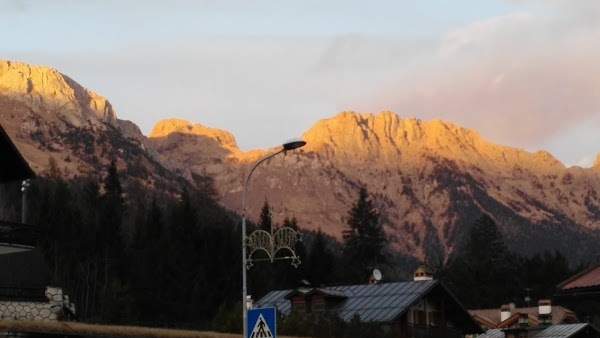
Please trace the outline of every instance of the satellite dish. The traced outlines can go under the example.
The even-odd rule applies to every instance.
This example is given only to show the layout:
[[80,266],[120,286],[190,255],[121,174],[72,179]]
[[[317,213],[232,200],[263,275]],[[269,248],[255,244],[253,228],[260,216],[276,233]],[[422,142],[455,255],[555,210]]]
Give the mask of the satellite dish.
[[382,277],[382,275],[380,271],[381,270],[375,269],[374,269],[372,273],[373,277],[376,281],[380,281]]

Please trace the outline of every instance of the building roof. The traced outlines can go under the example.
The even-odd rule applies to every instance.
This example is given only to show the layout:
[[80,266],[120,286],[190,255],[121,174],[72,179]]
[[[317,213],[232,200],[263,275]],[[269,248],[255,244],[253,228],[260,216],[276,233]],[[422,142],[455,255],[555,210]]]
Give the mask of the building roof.
[[[588,323],[578,323],[576,324],[568,324],[552,325],[531,336],[533,338],[567,338],[574,337],[578,333],[584,330],[597,331]],[[478,336],[477,338],[505,338],[505,332],[501,329],[492,329],[483,334]]]
[[[342,319],[349,321],[354,315],[359,315],[362,321],[391,322],[436,284],[435,281],[425,281],[421,282],[407,282],[338,286],[323,288],[319,288],[325,290],[337,292],[342,294],[348,299],[335,309]],[[282,291],[274,291],[269,293],[255,304],[258,307],[274,306],[281,312],[286,315],[290,314],[291,310],[291,304],[286,297],[293,294],[296,290],[286,290]]]
[[0,182],[18,181],[35,177],[35,174],[28,164],[17,149],[1,125],[0,126]]
[[343,292],[336,290],[331,290],[324,288],[300,288],[292,290],[283,298],[290,299],[297,295],[310,296],[316,294],[321,295],[327,298],[333,298],[346,299],[347,297]]
[[[469,313],[481,323],[489,323],[491,327],[502,327],[501,322],[501,310],[498,308],[494,309],[489,309],[469,310]],[[577,318],[574,312],[561,306],[552,306],[552,310],[551,314],[552,318],[552,324],[560,324],[567,318],[572,318],[576,320]],[[514,320],[514,315],[522,313],[528,315],[538,321],[539,312],[539,307],[527,307],[523,308],[515,308],[511,309],[511,314],[506,321]]]
[[[318,288],[317,294],[326,294],[334,295],[340,300],[329,309],[338,314],[344,321],[349,321],[357,314],[363,322],[393,323],[412,306],[426,295],[431,294],[435,297],[445,297],[449,318],[460,324],[465,328],[467,333],[474,333],[483,332],[479,326],[462,306],[446,288],[436,280],[429,280],[425,281],[418,281],[338,286]],[[289,315],[291,311],[291,305],[290,296],[298,294],[296,290],[281,290],[270,292],[255,303],[255,307],[275,307],[284,315]],[[312,291],[301,292],[307,294]]]
[[481,335],[480,335],[476,338],[504,338],[505,336],[504,331],[501,330],[503,329],[490,329],[485,333]]
[[593,266],[579,273],[560,283],[556,288],[560,291],[565,291],[573,289],[587,288],[596,287],[600,286],[600,263],[599,265]]
[[588,326],[588,323],[579,323],[577,324],[572,324],[554,325],[547,328],[542,331],[535,336],[537,338],[566,338],[571,337]]

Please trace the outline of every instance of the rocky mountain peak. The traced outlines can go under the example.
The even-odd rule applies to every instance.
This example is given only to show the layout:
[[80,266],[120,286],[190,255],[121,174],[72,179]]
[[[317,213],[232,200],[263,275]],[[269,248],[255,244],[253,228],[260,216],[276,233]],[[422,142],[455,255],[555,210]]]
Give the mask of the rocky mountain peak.
[[553,166],[564,167],[564,165],[550,153],[548,151],[544,150],[539,150],[534,153],[534,158],[542,163],[546,165]]
[[0,60],[0,95],[24,104],[34,111],[41,113],[56,114],[66,123],[79,127],[88,123],[103,122],[116,125],[117,121],[116,114],[110,102],[102,96],[86,89],[68,77],[50,67],[31,65],[19,62]]
[[376,159],[386,162],[396,162],[401,158],[407,156],[415,156],[424,151],[437,153],[442,156],[462,156],[466,153],[473,152],[476,148],[487,145],[476,132],[455,125],[449,122],[438,120],[424,121],[414,118],[401,118],[395,113],[386,111],[375,114],[368,113],[362,114],[348,111],[340,113],[332,118],[320,120],[302,136],[308,143],[306,150],[323,151],[331,158],[353,160],[357,158],[365,160]]
[[192,123],[183,119],[173,118],[161,120],[156,123],[148,136],[150,138],[163,138],[176,133],[180,134],[207,137],[217,142],[222,146],[231,150],[239,150],[234,136],[230,132],[223,130],[204,126],[197,123]]

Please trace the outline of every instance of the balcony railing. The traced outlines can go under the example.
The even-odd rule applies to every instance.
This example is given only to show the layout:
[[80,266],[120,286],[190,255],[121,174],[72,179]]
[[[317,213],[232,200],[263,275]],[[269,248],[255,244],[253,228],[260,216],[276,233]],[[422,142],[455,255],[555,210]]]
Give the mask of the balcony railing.
[[9,222],[5,221],[0,221],[0,245],[9,245],[23,247],[34,247],[37,241],[38,237],[38,233],[35,227],[30,225],[18,223]]

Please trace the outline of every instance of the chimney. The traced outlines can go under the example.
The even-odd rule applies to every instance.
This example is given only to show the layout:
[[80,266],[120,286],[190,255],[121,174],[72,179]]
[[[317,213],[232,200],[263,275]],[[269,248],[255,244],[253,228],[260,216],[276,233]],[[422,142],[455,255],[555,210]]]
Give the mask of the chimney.
[[538,305],[538,313],[540,324],[545,325],[549,325],[551,324],[552,312],[551,301],[547,299],[543,300],[539,300]]
[[544,314],[545,315],[551,314],[552,309],[551,306],[551,301],[546,299],[547,300],[539,300],[538,305],[539,303],[539,309],[538,311],[540,315]]
[[500,309],[501,313],[500,314],[500,321],[502,322],[509,318],[511,315],[511,311],[512,309],[510,304],[503,304]]
[[415,270],[414,275],[414,281],[423,281],[432,280],[433,278],[433,274],[426,266],[422,264]]

